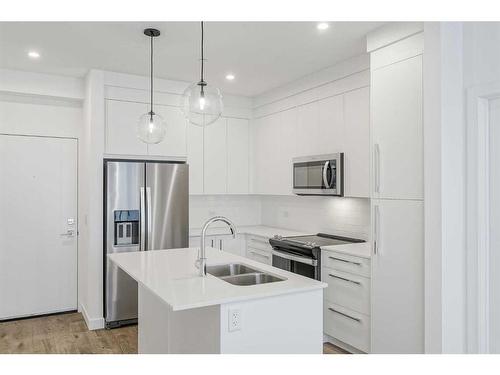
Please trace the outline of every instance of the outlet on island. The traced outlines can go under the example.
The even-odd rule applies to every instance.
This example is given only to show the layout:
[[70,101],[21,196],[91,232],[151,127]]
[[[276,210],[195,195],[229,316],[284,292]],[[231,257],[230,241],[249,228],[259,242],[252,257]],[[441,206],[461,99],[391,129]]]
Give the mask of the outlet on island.
[[237,331],[241,330],[241,310],[237,309],[231,309],[230,311],[229,309],[228,329],[231,333],[233,331]]

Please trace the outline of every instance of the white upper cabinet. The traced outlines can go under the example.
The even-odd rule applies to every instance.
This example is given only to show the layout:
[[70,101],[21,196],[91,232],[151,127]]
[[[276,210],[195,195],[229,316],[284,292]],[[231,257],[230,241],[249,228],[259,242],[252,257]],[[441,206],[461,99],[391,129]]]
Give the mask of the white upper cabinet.
[[154,110],[156,113],[162,117],[166,124],[166,135],[164,140],[158,144],[148,145],[148,154],[152,156],[175,157],[186,157],[186,139],[187,121],[179,107],[160,105],[155,105]]
[[248,194],[249,190],[249,129],[248,120],[244,119],[239,119],[227,118],[227,192],[233,194]]
[[296,156],[305,156],[318,154],[318,148],[320,136],[320,130],[318,118],[319,113],[318,108],[318,102],[312,102],[298,107],[297,112],[296,135],[295,144]]
[[423,153],[422,104],[422,56],[420,55],[371,71],[371,97],[373,172],[373,197],[378,198],[403,199],[423,199]]
[[148,145],[137,138],[137,125],[140,117],[149,111],[149,107],[147,104],[127,101],[111,100],[106,100],[106,154],[126,155],[170,157],[175,158],[182,157],[186,157],[186,127],[187,123],[180,109],[173,106],[155,105],[154,111],[162,117],[166,123],[167,130],[165,138],[162,142],[152,145]]
[[112,100],[106,100],[106,143],[105,152],[109,154],[146,156],[148,151],[147,144],[138,139],[137,134],[137,125],[140,117],[148,111],[148,107],[146,104]]
[[226,139],[226,118],[219,118],[218,120],[211,124],[204,127],[204,194],[226,194],[227,164],[227,154],[226,150],[227,146]]
[[345,152],[344,163],[344,187],[345,191],[344,195],[350,197],[370,197],[370,135],[370,98],[369,87],[359,89],[348,92],[344,96],[344,120],[343,143],[341,151]]
[[187,161],[189,165],[189,194],[203,194],[204,176],[203,154],[204,144],[203,136],[204,128],[188,122],[187,129]]
[[343,95],[338,95],[318,101],[318,122],[319,130],[315,144],[316,146],[315,154],[326,154],[338,152],[346,152],[344,138],[345,140],[344,118]]

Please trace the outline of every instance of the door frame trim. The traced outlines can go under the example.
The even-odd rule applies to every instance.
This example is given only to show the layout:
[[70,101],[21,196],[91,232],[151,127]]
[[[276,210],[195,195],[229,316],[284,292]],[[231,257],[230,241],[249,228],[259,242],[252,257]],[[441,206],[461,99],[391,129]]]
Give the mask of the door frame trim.
[[467,352],[472,353],[489,353],[489,347],[489,215],[490,211],[489,188],[489,117],[490,101],[500,97],[500,81],[493,83],[475,86],[467,89],[466,172],[466,236],[467,240],[466,259],[466,272]]

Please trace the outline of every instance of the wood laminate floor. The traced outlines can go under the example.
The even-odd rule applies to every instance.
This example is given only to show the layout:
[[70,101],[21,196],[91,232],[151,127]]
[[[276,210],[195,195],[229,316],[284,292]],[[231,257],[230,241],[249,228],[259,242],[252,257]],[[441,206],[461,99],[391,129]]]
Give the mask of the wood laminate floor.
[[[0,322],[0,353],[5,354],[108,354],[137,354],[137,326],[130,326],[107,330],[99,330],[89,331],[80,313],[68,313],[4,322]],[[347,352],[327,342],[324,346],[324,354],[344,354]]]

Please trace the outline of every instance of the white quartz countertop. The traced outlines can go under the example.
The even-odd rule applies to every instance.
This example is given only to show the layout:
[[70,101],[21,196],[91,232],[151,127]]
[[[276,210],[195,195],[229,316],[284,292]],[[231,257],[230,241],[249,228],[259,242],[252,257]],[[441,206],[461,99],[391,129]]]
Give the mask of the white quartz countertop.
[[266,265],[258,262],[209,247],[207,251],[207,265],[234,263],[241,263],[285,279],[284,281],[248,286],[236,286],[209,274],[205,277],[199,277],[195,263],[198,253],[198,248],[189,248],[109,254],[108,258],[144,287],[148,289],[169,305],[176,311],[234,302],[275,296],[290,293],[296,293],[325,288],[326,284],[321,282]]
[[[236,226],[237,234],[249,234],[264,237],[271,238],[275,235],[286,236],[293,236],[308,235],[313,233],[311,232],[304,232],[274,227],[258,225],[256,226]],[[226,225],[222,227],[212,227],[207,230],[207,235],[223,235],[225,234],[230,235],[229,229]],[[201,236],[201,228],[190,228],[189,236]]]
[[358,257],[367,258],[371,258],[371,246],[369,242],[364,242],[362,243],[357,243],[345,244],[329,246],[322,246],[320,250],[327,251],[336,252]]

